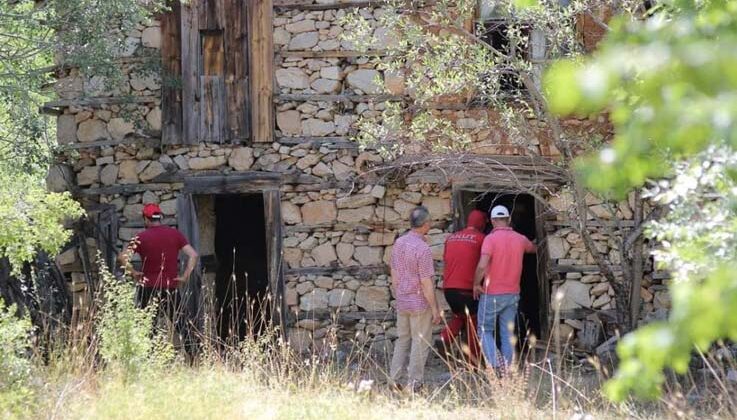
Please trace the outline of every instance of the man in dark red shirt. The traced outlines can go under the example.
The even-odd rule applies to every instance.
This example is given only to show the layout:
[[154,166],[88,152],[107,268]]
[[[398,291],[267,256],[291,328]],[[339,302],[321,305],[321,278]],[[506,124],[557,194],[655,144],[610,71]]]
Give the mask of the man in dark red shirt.
[[468,215],[466,228],[448,236],[445,242],[443,284],[445,297],[453,313],[453,317],[441,333],[442,349],[446,350],[464,327],[467,333],[467,349],[463,349],[472,363],[476,362],[479,351],[479,346],[476,334],[476,316],[478,303],[473,296],[474,274],[480,257],[482,244],[485,236],[484,232],[487,221],[486,214],[478,210],[474,210]]
[[[121,252],[118,258],[120,264],[130,272],[138,283],[136,295],[136,302],[139,307],[144,308],[148,306],[152,298],[158,298],[157,319],[163,311],[177,327],[181,298],[178,287],[188,280],[196,265],[198,254],[178,230],[161,223],[162,213],[158,205],[154,204],[146,204],[143,209],[143,215],[145,230],[132,239],[127,248]],[[182,275],[178,275],[178,255],[180,251],[184,252],[188,257],[187,265]],[[141,272],[137,271],[128,264],[133,253],[139,254],[141,258]]]

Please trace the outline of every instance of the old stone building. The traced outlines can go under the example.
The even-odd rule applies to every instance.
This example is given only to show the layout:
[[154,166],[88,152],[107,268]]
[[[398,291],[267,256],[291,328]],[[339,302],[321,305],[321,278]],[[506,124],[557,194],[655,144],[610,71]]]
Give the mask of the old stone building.
[[[563,335],[597,344],[612,335],[613,312],[628,310],[632,302],[617,302],[613,288],[600,274],[570,219],[571,199],[555,164],[557,149],[542,138],[531,138],[527,145],[511,144],[496,126],[493,110],[478,108],[439,110],[474,136],[473,151],[485,176],[477,177],[472,170],[449,172],[432,165],[418,165],[398,175],[369,170],[385,163],[374,150],[361,151],[351,139],[359,116],[378,116],[385,98],[406,94],[401,75],[381,73],[373,63],[342,40],[340,18],[351,8],[370,20],[382,12],[381,2],[324,0],[304,1],[194,0],[126,34],[126,49],[118,53],[127,79],[111,88],[104,79],[71,71],[58,81],[59,99],[45,107],[56,112],[60,153],[47,178],[51,190],[71,190],[88,209],[88,218],[76,239],[57,259],[68,279],[78,310],[85,310],[94,282],[89,274],[98,249],[111,265],[116,252],[142,228],[141,210],[144,203],[158,202],[166,215],[165,223],[178,227],[201,253],[202,274],[188,284],[190,316],[204,323],[214,300],[223,305],[247,296],[269,291],[274,322],[283,325],[295,346],[306,346],[335,332],[343,340],[385,341],[395,335],[387,265],[393,241],[408,228],[407,215],[414,206],[422,204],[430,210],[434,224],[429,236],[440,273],[444,237],[458,227],[472,208],[488,210],[491,203],[504,203],[513,210],[516,230],[545,244],[538,256],[526,256],[520,319],[538,337],[547,338],[559,327]],[[588,227],[598,247],[616,265],[621,241],[636,225],[637,198],[617,204],[604,203],[590,196],[586,204],[590,210]],[[645,260],[639,274],[642,286],[635,304],[640,318],[662,317],[669,304],[664,286]],[[566,121],[567,129],[608,135],[606,123],[596,118]],[[153,75],[144,64],[150,55],[162,57],[163,72]],[[564,292],[559,313],[552,302],[558,291]],[[388,93],[374,83],[377,76],[384,79]]]

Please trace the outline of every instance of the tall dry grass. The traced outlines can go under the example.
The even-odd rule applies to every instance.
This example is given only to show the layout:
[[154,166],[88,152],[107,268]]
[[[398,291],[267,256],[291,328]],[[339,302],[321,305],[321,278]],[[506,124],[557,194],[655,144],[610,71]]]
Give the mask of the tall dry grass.
[[[525,359],[501,378],[467,362],[459,339],[444,360],[433,353],[427,373],[428,383],[419,393],[397,392],[387,384],[387,360],[378,356],[364,340],[356,340],[348,347],[334,334],[313,343],[307,351],[296,350],[284,340],[283,332],[273,325],[260,331],[248,331],[246,339],[238,343],[221,341],[210,327],[199,333],[200,353],[193,362],[174,344],[160,345],[160,339],[175,336],[172,326],[162,321],[155,337],[148,333],[155,312],[134,310],[132,289],[103,272],[103,285],[115,282],[114,296],[101,294],[95,315],[77,324],[71,330],[45,334],[57,338],[25,355],[33,364],[32,374],[23,389],[31,390],[30,398],[20,407],[0,407],[1,418],[95,419],[100,418],[126,419],[173,418],[297,419],[478,418],[522,419],[537,418],[572,419],[605,418],[729,418],[735,416],[735,390],[728,373],[736,367],[729,345],[697,357],[692,375],[669,380],[664,398],[652,403],[631,402],[614,406],[603,398],[598,389],[610,370],[595,360],[584,362],[565,356],[568,343],[527,343],[527,347],[539,350],[526,352]],[[0,404],[13,396],[0,388]],[[113,317],[109,309],[114,303],[117,309]]]

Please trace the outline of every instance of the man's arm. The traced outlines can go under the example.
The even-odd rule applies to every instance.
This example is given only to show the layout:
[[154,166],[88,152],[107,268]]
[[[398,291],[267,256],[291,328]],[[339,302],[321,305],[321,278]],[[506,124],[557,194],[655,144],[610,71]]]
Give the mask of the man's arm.
[[396,293],[397,287],[397,275],[393,267],[390,270],[391,281],[390,286],[395,298],[396,298],[397,292]]
[[188,257],[187,265],[183,274],[178,279],[179,281],[184,282],[188,281],[191,274],[195,269],[198,257],[198,253],[196,251],[191,245],[187,244],[181,249]]
[[527,243],[525,247],[525,253],[536,253],[537,251],[537,246],[534,242],[527,240]]
[[432,278],[422,278],[420,281],[423,295],[429,304],[432,312],[433,323],[438,325],[441,321],[441,317],[439,307],[435,295],[435,286]]
[[478,262],[474,278],[474,284],[473,293],[474,299],[478,299],[483,292],[483,281],[490,257],[490,255],[486,254],[482,254]]
[[119,265],[125,272],[129,272],[135,280],[139,281],[143,278],[143,273],[136,270],[134,268],[130,262],[131,258],[136,251],[137,243],[137,238],[135,238],[122,250],[121,250],[117,257],[117,261]]

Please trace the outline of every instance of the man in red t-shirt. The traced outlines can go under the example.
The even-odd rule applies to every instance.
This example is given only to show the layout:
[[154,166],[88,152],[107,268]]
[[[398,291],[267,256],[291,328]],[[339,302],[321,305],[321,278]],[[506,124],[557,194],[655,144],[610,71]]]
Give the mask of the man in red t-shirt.
[[503,367],[511,364],[514,353],[513,339],[520,289],[520,284],[524,253],[536,253],[536,246],[524,236],[514,231],[510,226],[510,214],[505,206],[496,206],[491,210],[492,231],[483,242],[474,285],[474,297],[480,296],[478,312],[478,334],[481,340],[482,349],[488,365],[496,369],[500,364],[496,342],[497,320],[499,324],[499,333],[501,340],[501,351],[503,358]]
[[[196,265],[198,254],[178,230],[161,223],[162,213],[158,205],[154,204],[146,204],[143,209],[143,215],[145,230],[132,239],[127,248],[121,252],[118,258],[120,264],[131,273],[138,283],[136,295],[136,303],[141,308],[147,307],[153,298],[158,298],[157,319],[161,312],[165,312],[173,324],[178,327],[178,317],[180,309],[181,299],[178,286],[188,280]],[[180,251],[184,252],[188,257],[187,265],[182,275],[178,275],[178,255]],[[133,253],[139,254],[141,258],[141,272],[137,271],[128,264]]]
[[481,249],[484,238],[484,232],[487,222],[486,214],[479,210],[474,210],[468,215],[466,228],[448,236],[445,242],[443,259],[444,263],[443,284],[445,298],[454,316],[440,334],[442,345],[439,349],[443,353],[450,345],[464,327],[466,328],[468,349],[464,349],[472,364],[476,362],[479,348],[475,330],[478,302],[473,295],[474,275],[481,253]]

